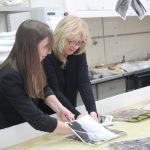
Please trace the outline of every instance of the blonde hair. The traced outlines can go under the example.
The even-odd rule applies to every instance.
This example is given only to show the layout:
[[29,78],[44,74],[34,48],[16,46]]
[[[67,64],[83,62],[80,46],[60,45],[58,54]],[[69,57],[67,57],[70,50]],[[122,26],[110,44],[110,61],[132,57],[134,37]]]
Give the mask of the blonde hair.
[[89,40],[89,32],[88,27],[85,21],[75,16],[67,16],[63,18],[56,27],[55,31],[54,32],[54,42],[53,51],[56,57],[64,64],[66,64],[67,60],[67,59],[64,55],[64,48],[66,44],[66,41],[70,39],[70,38],[77,39],[82,39],[82,40],[85,44],[81,47],[79,49],[76,54],[76,55],[81,54],[84,52],[85,52],[85,47],[87,43]]

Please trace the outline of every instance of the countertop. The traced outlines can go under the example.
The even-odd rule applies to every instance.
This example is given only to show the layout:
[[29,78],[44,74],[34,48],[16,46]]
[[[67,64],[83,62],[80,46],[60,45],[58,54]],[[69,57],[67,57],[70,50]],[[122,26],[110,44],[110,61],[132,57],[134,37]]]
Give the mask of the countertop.
[[[67,150],[78,150],[76,149],[85,150],[89,149],[100,150],[108,150],[109,148],[109,143],[116,142],[114,141],[118,141],[148,137],[150,132],[150,119],[147,119],[147,120],[136,123],[118,122],[113,125],[112,128],[124,131],[128,134],[126,135],[121,137],[110,141],[106,143],[101,145],[95,146],[88,145],[81,142],[66,140],[63,135],[43,133],[32,128],[29,124],[25,123],[15,126],[1,130],[0,131],[0,149],[7,150],[52,150],[56,149]],[[140,103],[146,102],[150,102],[150,86],[149,86],[147,87],[146,87],[129,92],[118,95],[112,97],[97,101],[96,103],[98,110],[98,114],[106,114],[111,112],[114,111],[122,109],[126,107],[134,106]],[[79,106],[77,109],[86,114],[86,112],[84,106]],[[9,145],[9,148],[5,148],[8,147]]]
[[[96,69],[93,69],[96,74],[97,78],[93,79],[91,79],[91,84],[95,84],[108,81],[111,80],[117,79],[120,78],[125,77],[136,74],[143,72],[145,72],[150,71],[150,61],[147,61],[143,60],[145,61],[140,61],[128,62],[122,63],[115,65],[123,69],[122,71],[118,72],[111,70],[110,70],[105,68],[105,72],[103,68],[100,68],[96,70],[98,71],[95,71]],[[100,73],[101,75],[103,75],[98,78],[98,74]]]
[[90,80],[91,84],[95,84],[108,81],[120,78],[124,77],[124,74],[115,74],[117,75],[112,75],[100,78]]

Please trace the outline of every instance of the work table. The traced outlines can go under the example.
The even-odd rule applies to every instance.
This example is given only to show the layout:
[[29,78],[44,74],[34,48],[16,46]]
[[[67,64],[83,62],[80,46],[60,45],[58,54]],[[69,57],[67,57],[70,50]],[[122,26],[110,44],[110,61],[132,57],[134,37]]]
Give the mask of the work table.
[[[63,135],[49,134],[38,131],[34,129],[27,123],[25,123],[8,128],[1,130],[0,131],[0,149],[7,150],[18,150],[16,149],[23,150],[47,150],[51,149],[52,150],[56,149],[67,150],[74,150],[78,149],[83,150],[91,149],[97,150],[99,149],[104,150],[108,150],[109,148],[108,144],[113,142],[118,141],[148,137],[150,132],[150,119],[137,123],[117,122],[112,126],[112,128],[125,131],[127,135],[110,141],[106,143],[101,145],[95,146],[88,145],[81,142],[66,140]],[[107,114],[120,109],[143,102],[148,101],[150,102],[150,86],[147,87],[139,89],[133,91],[118,95],[108,98],[97,101],[96,103],[98,111],[98,114]],[[80,106],[76,108],[84,114],[86,114],[86,112],[84,106]],[[11,147],[3,149],[5,148],[3,147],[7,147],[9,146]],[[16,146],[11,146],[14,145]]]

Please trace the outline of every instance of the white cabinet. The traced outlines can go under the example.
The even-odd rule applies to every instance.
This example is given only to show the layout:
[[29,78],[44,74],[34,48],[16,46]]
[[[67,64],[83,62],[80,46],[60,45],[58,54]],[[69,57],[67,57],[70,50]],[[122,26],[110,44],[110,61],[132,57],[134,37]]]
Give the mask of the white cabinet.
[[81,0],[83,1],[79,0],[64,0],[65,11],[69,13],[70,14],[72,14],[83,18],[94,17],[106,17],[115,16],[119,16],[115,11],[115,6],[118,0]]
[[5,12],[9,13],[14,12],[18,12],[29,11],[30,9],[30,7],[28,6],[21,7],[15,6],[1,6],[0,4],[0,12]]
[[[118,1],[119,0],[81,0],[63,0],[65,9],[65,11],[69,13],[83,18],[96,17],[116,17],[120,16],[115,10],[116,5]],[[136,14],[134,10],[130,7],[127,13],[127,16],[136,16]],[[149,2],[150,4],[149,0],[141,0],[142,3],[143,1],[145,5],[149,7],[150,10]],[[149,14],[148,12],[147,14]]]
[[125,78],[118,78],[120,79],[116,79],[114,80],[108,81],[101,83],[100,82],[97,86],[98,97],[98,100],[101,99],[113,96],[119,94],[126,92],[126,83]]
[[[1,21],[0,24],[0,32],[5,32],[9,30],[8,28],[9,26],[10,21],[8,16],[12,14],[13,14],[21,12],[29,12],[31,9],[30,4],[30,0],[26,0],[24,3],[16,5],[0,5],[0,20],[5,23],[5,27],[1,25]],[[17,22],[18,18],[19,19],[17,15],[14,21],[13,19],[13,22]],[[12,2],[11,0],[10,3]]]
[[[17,30],[18,26],[25,20],[31,18],[30,15],[30,0],[25,0],[27,1],[21,4],[11,5],[0,5],[0,34],[1,32],[5,32]],[[10,52],[12,48],[13,44],[14,43],[8,45],[9,44],[4,44],[4,42],[5,41],[1,40],[0,47],[0,64],[6,59]],[[12,40],[9,40],[7,37],[6,40],[7,41],[12,42],[12,41],[14,42],[12,38]],[[9,1],[11,3],[15,2],[15,1]],[[15,32],[13,35],[15,39]],[[2,1],[0,4],[3,4]],[[17,4],[17,2],[19,2],[20,1],[16,1]],[[6,37],[6,33],[5,35]],[[2,34],[4,35],[3,33]]]

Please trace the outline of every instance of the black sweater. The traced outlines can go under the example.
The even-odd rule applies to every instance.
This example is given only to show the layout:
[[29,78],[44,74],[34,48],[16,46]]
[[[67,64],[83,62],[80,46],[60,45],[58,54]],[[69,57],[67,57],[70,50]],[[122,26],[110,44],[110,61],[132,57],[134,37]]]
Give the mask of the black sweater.
[[76,116],[80,114],[75,108],[76,107],[77,97],[77,92],[79,91],[80,93],[88,113],[95,111],[96,113],[96,108],[94,96],[92,90],[91,85],[88,74],[88,69],[86,57],[86,54],[84,53],[80,55],[72,55],[68,56],[68,58],[67,65],[62,70],[62,64],[56,57],[53,53],[51,54],[50,54],[45,58],[43,63],[49,86],[50,86],[57,97],[65,107],[67,107],[70,111],[76,115]]
[[[56,128],[57,124],[57,120],[54,118],[50,117],[42,112],[38,107],[38,101],[27,96],[25,92],[23,79],[19,73],[20,72],[15,71],[10,65],[6,65],[3,69],[0,70],[0,129],[14,125],[24,122],[27,122],[36,129],[39,130],[47,132],[51,132]],[[44,89],[44,94],[46,98],[49,95],[53,95],[53,93],[51,89],[47,86]]]

